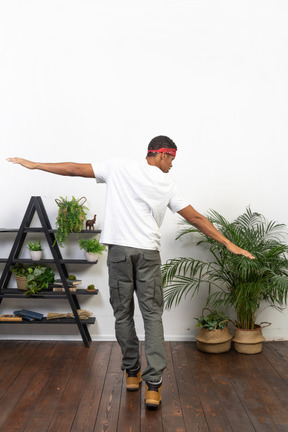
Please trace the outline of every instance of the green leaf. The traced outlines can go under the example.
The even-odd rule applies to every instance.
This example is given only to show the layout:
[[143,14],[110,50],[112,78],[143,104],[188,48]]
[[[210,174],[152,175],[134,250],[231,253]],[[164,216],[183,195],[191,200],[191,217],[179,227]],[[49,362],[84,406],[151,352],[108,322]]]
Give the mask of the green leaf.
[[182,257],[169,260],[162,266],[162,272],[165,306],[169,309],[173,304],[177,305],[190,294],[190,299],[201,289],[208,287],[207,304],[214,308],[221,307],[231,307],[235,310],[237,317],[237,323],[244,328],[253,328],[258,315],[263,309],[262,305],[266,304],[280,311],[282,306],[287,304],[288,286],[288,262],[287,257],[288,247],[283,239],[287,238],[286,226],[269,220],[247,207],[244,213],[231,222],[214,210],[210,210],[208,218],[225,237],[242,248],[250,251],[257,259],[251,260],[241,255],[233,255],[221,244],[195,229],[191,224],[185,221],[181,221],[182,228],[178,237],[200,235],[200,243],[210,252],[209,257],[206,261],[195,260],[191,257]]

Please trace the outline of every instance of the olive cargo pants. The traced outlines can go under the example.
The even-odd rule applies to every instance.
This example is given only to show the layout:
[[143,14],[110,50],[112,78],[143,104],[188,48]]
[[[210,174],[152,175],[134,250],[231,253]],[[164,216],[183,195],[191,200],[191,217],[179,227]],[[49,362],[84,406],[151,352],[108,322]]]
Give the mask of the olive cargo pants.
[[134,317],[134,290],[137,296],[139,307],[143,318],[145,331],[145,353],[147,362],[147,366],[142,373],[144,381],[150,380],[155,381],[161,379],[163,371],[166,366],[166,357],[164,341],[162,318],[163,308],[163,296],[160,264],[161,264],[159,251],[153,250],[148,250],[114,245],[110,245],[108,255],[109,280],[110,292],[110,302],[113,308],[115,319],[115,325],[116,337],[122,351],[122,370],[136,368],[140,365],[139,346],[139,341],[135,330]]

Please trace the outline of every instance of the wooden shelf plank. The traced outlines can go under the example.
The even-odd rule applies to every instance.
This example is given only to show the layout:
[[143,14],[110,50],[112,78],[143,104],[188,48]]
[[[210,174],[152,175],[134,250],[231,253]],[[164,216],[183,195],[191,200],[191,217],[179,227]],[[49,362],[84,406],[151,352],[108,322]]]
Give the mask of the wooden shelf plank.
[[[26,321],[25,320],[19,321],[0,321],[0,324],[21,324],[19,325],[26,324],[54,324],[72,324],[77,325],[77,324],[74,318],[60,318],[47,320],[47,318],[43,318],[42,320]],[[94,324],[96,320],[96,318],[95,317],[91,317],[85,320],[81,320],[79,321],[83,324]]]
[[[15,288],[7,288],[9,289],[4,289],[0,291],[0,298],[20,298],[27,299],[31,298],[36,299],[36,298],[41,299],[50,299],[54,298],[61,299],[59,298],[67,299],[67,297],[66,292],[55,292],[51,290],[44,290],[40,293],[32,296],[30,297],[26,297],[25,292],[26,291],[19,290]],[[75,291],[70,291],[71,295],[83,295],[85,296],[96,295],[100,292],[97,288],[95,291],[91,292],[86,291],[86,289],[80,289],[80,288]]]
[[[28,258],[15,258],[12,260],[13,264],[17,263],[30,264],[40,263],[47,264],[55,263],[55,260],[51,258],[52,259],[43,259],[35,261]],[[90,262],[85,259],[76,259],[68,258],[64,258],[62,259],[58,259],[58,262],[62,264],[89,264],[89,265],[98,263],[98,260],[94,262]]]
[[[26,226],[28,227],[24,227],[24,231],[27,232],[43,232],[44,234],[44,230],[43,227],[30,227]],[[0,232],[3,233],[17,233],[19,230],[19,228],[0,228]],[[97,234],[101,233],[101,230],[81,230],[80,233],[75,232],[70,234],[80,234],[82,233]],[[56,231],[56,229],[48,229],[48,232],[51,233],[55,233]]]

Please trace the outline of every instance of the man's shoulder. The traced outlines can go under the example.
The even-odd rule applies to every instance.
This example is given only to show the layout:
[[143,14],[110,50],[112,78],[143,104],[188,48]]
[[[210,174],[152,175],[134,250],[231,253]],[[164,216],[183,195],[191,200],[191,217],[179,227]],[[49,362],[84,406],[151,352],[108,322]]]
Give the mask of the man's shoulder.
[[130,166],[141,162],[133,160],[121,158],[110,158],[105,160],[97,162],[92,162],[92,165],[98,165],[121,166]]

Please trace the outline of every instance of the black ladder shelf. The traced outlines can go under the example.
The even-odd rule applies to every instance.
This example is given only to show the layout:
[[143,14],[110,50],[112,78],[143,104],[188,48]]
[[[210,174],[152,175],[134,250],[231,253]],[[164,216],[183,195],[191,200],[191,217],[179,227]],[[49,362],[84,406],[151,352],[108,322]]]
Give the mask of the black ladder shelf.
[[[15,321],[1,321],[1,324],[76,324],[78,328],[84,344],[88,348],[91,341],[91,337],[87,325],[95,323],[95,316],[84,320],[80,320],[77,310],[81,308],[76,295],[94,295],[83,289],[79,289],[75,292],[71,292],[67,282],[68,272],[65,264],[87,264],[87,260],[73,259],[63,259],[58,245],[55,241],[55,229],[52,229],[44,206],[40,196],[32,196],[30,200],[19,229],[0,229],[0,233],[16,232],[17,233],[8,258],[4,259],[0,259],[0,262],[6,262],[0,281],[0,306],[4,298],[26,298],[25,294],[21,291],[14,288],[7,288],[12,274],[10,268],[11,265],[21,262],[31,262],[31,260],[18,258],[24,244],[27,233],[32,232],[42,232],[45,236],[51,252],[53,259],[41,259],[38,263],[54,263],[56,267],[65,290],[64,292],[55,292],[45,290],[36,295],[31,296],[30,299],[36,298],[39,299],[68,299],[71,309],[75,318],[64,318],[48,320],[44,318],[40,321],[25,321],[19,322]],[[42,227],[30,227],[34,215],[37,212]],[[92,233],[92,231],[82,229],[81,233]],[[99,230],[94,230],[93,233],[99,233]]]

